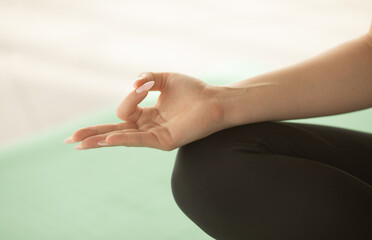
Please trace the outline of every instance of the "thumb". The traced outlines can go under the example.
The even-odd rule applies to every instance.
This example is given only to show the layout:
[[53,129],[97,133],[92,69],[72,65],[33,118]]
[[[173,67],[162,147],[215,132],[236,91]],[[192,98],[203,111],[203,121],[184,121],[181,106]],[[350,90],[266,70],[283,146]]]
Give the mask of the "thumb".
[[134,83],[134,87],[136,88],[141,86],[147,82],[152,81],[154,81],[155,82],[153,88],[152,86],[151,91],[161,91],[165,89],[166,82],[169,77],[170,73],[166,72],[155,72],[157,73],[151,72],[142,72]]
[[155,82],[154,81],[150,81],[139,87],[140,88],[135,89],[128,94],[119,106],[116,112],[117,116],[121,119],[125,121],[129,121],[133,122],[137,121],[140,116],[143,109],[137,105],[148,95],[148,90],[152,88],[155,84]]

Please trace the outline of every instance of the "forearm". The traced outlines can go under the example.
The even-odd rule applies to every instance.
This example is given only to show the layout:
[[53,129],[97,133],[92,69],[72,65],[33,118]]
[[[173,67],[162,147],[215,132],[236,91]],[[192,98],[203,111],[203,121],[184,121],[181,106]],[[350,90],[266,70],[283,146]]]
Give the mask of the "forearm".
[[370,34],[361,37],[343,44],[317,56],[295,65],[224,86],[219,87],[217,91],[218,100],[222,106],[228,125],[238,125],[257,122],[306,118],[344,113],[372,107],[372,42]]

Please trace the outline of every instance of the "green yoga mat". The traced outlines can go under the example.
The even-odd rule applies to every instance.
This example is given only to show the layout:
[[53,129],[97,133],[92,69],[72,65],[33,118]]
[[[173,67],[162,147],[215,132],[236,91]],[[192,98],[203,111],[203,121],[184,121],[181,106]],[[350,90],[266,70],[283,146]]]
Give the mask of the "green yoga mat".
[[119,122],[115,115],[115,106],[111,106],[95,113],[72,121],[61,126],[49,129],[18,143],[7,147],[0,152],[0,239],[13,240],[92,239],[212,239],[186,218],[176,204],[173,199],[170,187],[170,181],[176,150],[169,152],[147,148],[123,147],[113,147],[78,151],[73,149],[73,145],[64,144],[63,139],[79,128],[90,125]]
[[[177,149],[169,152],[148,148],[126,147],[111,147],[78,151],[73,149],[73,145],[64,144],[63,140],[74,131],[85,126],[108,123],[116,123],[120,121],[115,114],[117,104],[97,111],[83,117],[77,118],[58,126],[52,127],[15,143],[4,146],[0,150],[0,240],[44,240],[106,239],[114,240],[133,239],[140,240],[145,239],[158,240],[175,239],[179,240],[186,239],[211,239],[184,215],[173,200],[170,185],[171,174]],[[301,120],[297,122],[308,122],[338,126],[371,132],[372,111],[366,110],[358,112],[328,117]],[[151,92],[140,106],[152,106],[155,102],[158,94]],[[209,83],[223,84],[226,78],[213,76]],[[238,76],[234,81],[244,77]]]

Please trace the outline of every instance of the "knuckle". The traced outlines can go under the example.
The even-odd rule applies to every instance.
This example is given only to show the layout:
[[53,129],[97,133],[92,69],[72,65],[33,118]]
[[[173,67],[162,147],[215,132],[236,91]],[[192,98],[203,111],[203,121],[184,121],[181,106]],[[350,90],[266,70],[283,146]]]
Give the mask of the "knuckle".
[[94,136],[90,136],[92,137],[88,137],[81,141],[82,146],[85,148],[89,148],[96,145],[96,137]]
[[143,78],[150,77],[148,76],[153,77],[153,73],[151,72],[141,72],[138,76]]
[[120,119],[125,121],[129,119],[130,115],[129,113],[128,115],[128,111],[118,110],[116,112],[117,117],[120,118]]
[[106,137],[106,142],[109,144],[113,144],[115,141],[115,135],[110,135]]
[[87,140],[84,140],[81,142],[81,146],[84,148],[89,148],[89,144]]
[[72,135],[72,138],[75,142],[80,141],[82,141],[85,137],[85,132],[84,134],[85,130],[83,129],[81,129],[77,131]]
[[118,117],[120,116],[120,109],[118,107],[118,110],[117,108],[115,112]]
[[124,120],[125,116],[123,114],[121,110],[120,112],[119,108],[117,111],[116,109],[116,113],[117,117],[123,120]]
[[82,129],[81,129],[77,132],[75,134],[75,138],[78,140],[83,140],[90,136],[97,134],[97,129],[94,127],[87,127]]

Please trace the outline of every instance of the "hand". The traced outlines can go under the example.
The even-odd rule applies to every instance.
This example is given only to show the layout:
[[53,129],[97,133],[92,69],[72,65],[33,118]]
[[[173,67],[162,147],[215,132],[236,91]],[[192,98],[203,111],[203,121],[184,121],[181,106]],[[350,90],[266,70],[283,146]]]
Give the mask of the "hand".
[[[188,143],[205,137],[224,128],[223,121],[223,110],[220,105],[218,99],[214,97],[218,87],[209,85],[198,79],[185,75],[177,73],[155,73],[147,72],[139,75],[143,77],[136,81],[135,85],[136,89],[129,93],[117,109],[116,113],[119,118],[126,122],[115,124],[107,124],[87,127],[75,131],[72,136],[65,141],[66,143],[81,142],[75,149],[84,149],[95,148],[105,146],[125,146],[148,147],[169,151]],[[150,91],[160,91],[161,93],[156,104],[152,107],[146,107],[142,108],[137,105],[148,95],[148,89],[141,93],[136,93],[146,82],[146,87],[151,87]]]

